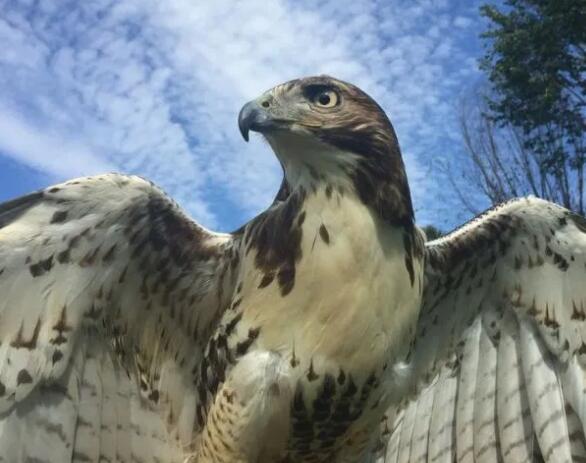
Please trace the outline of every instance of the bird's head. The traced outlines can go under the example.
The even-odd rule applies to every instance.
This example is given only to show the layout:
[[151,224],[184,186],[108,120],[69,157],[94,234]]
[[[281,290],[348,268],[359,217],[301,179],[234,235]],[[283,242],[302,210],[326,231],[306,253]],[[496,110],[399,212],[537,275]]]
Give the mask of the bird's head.
[[238,122],[243,138],[248,141],[250,131],[260,132],[268,142],[283,166],[288,188],[294,190],[297,186],[307,183],[338,186],[342,188],[352,188],[365,203],[378,209],[392,206],[395,215],[403,217],[412,216],[411,202],[398,142],[391,123],[382,109],[370,96],[356,86],[328,76],[317,76],[293,80],[275,87],[248,103],[241,109]]

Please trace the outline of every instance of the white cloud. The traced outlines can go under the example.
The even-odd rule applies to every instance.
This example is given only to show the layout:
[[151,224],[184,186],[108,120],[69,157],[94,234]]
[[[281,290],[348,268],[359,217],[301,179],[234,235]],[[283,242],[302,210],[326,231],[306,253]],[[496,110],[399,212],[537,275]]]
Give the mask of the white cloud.
[[457,27],[461,28],[465,28],[469,27],[474,24],[473,20],[467,17],[461,16],[457,16],[454,20],[454,25]]
[[7,108],[0,108],[0,151],[7,153],[16,159],[42,171],[48,171],[60,177],[79,176],[89,174],[97,170],[106,171],[115,171],[115,166],[89,150],[84,144],[69,137],[63,138],[61,134],[57,134],[32,126],[15,114],[11,113]]
[[[78,172],[90,173],[112,168],[140,173],[161,184],[207,226],[234,224],[233,216],[244,219],[261,210],[270,200],[279,182],[280,168],[266,146],[255,141],[247,146],[240,140],[236,125],[236,114],[244,102],[277,83],[304,75],[327,73],[354,82],[372,94],[388,112],[398,132],[408,168],[416,202],[421,203],[431,182],[421,163],[453,137],[455,122],[450,101],[467,76],[460,69],[470,69],[470,57],[452,24],[462,27],[464,18],[451,14],[447,3],[432,0],[387,2],[338,0],[324,1],[263,0],[196,2],[189,0],[129,0],[62,3],[56,0],[46,0],[35,6],[12,1],[0,18],[0,40],[11,52],[0,55],[0,105],[13,109],[0,117],[0,148],[21,161],[63,177]],[[433,208],[425,205],[418,214],[425,220],[433,217]],[[46,151],[68,153],[51,157]]]

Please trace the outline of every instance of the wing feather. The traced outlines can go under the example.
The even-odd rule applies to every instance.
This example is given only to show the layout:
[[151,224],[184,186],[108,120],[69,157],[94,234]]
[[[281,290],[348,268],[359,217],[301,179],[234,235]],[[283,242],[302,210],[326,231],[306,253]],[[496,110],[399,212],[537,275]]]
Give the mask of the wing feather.
[[[435,392],[433,407],[433,412],[429,429],[428,456],[429,460],[437,463],[453,463],[455,452],[454,441],[454,420],[456,408],[458,378],[454,375],[453,366],[446,365],[441,370]],[[419,430],[420,423],[415,424]],[[424,432],[424,428],[419,432]]]
[[411,461],[411,446],[417,410],[417,401],[412,401],[408,406],[403,417],[398,453],[397,463],[407,463]]
[[572,462],[581,463],[586,462],[586,440],[584,436],[582,424],[578,416],[571,407],[566,406],[566,417],[571,448]]
[[[192,418],[195,410],[194,395],[187,392],[206,345],[232,295],[239,266],[240,237],[210,232],[192,221],[158,188],[141,178],[111,174],[74,180],[0,205],[0,461],[23,461],[30,457],[46,462],[44,430],[58,428],[64,447],[57,446],[49,461],[131,461],[134,457],[144,461],[179,461],[182,447],[191,441],[197,426]],[[66,394],[58,406],[50,389],[59,386]],[[180,435],[184,442],[174,441]]]
[[577,356],[574,356],[568,363],[567,368],[562,370],[560,378],[561,378],[562,389],[564,397],[568,405],[572,410],[581,424],[583,432],[586,425],[586,387],[584,381],[585,372],[581,366]]
[[496,428],[496,384],[497,350],[485,329],[481,331],[479,349],[482,354],[482,358],[480,358],[474,395],[474,415],[473,419],[474,441],[474,461],[480,463],[491,463],[499,460],[499,452]]
[[521,354],[520,354],[518,325],[516,320],[512,314],[508,313],[503,319],[501,337],[498,345],[497,372],[497,422],[502,458],[504,463],[514,463],[522,461],[531,461],[533,453],[533,430],[523,372],[521,370]]
[[478,367],[480,362],[479,355],[479,348],[481,329],[481,322],[478,318],[473,324],[465,333],[465,341],[461,363],[461,372],[459,376],[457,402],[456,407],[456,448],[457,459],[458,463],[472,463],[474,456],[474,402],[477,378]]
[[115,399],[117,393],[118,383],[118,374],[110,357],[104,356],[98,359],[100,370],[100,376],[103,398],[101,404],[101,426],[99,436],[100,440],[99,457],[98,461],[117,461],[117,452],[118,440],[124,438],[123,434],[118,432],[118,403]]
[[[436,399],[445,394],[443,381],[428,382],[457,359],[458,368],[453,369],[457,382],[456,412],[454,418],[456,461],[465,463],[534,461],[557,462],[582,461],[586,442],[585,372],[586,362],[586,219],[552,203],[534,198],[513,201],[497,207],[443,238],[427,243],[424,294],[410,366],[413,381],[405,395],[414,390],[421,391],[409,400],[416,403],[433,388]],[[434,429],[435,417],[429,420],[422,414],[413,425],[417,435],[424,434],[420,427],[428,428],[428,461],[433,461]]]
[[76,432],[73,451],[73,460],[99,461],[100,455],[100,430],[102,425],[101,418],[101,408],[103,399],[102,386],[99,374],[100,372],[99,360],[93,352],[83,355],[86,360],[82,362],[83,366],[83,372],[80,379],[80,394],[76,427]]
[[410,461],[414,463],[417,462],[426,462],[428,453],[428,442],[429,438],[428,429],[434,407],[434,399],[435,391],[433,388],[429,388],[421,394],[417,403],[417,409],[415,419],[416,426],[413,432],[411,446],[411,456]]
[[523,372],[526,380],[529,404],[535,432],[545,462],[572,462],[571,453],[564,403],[559,382],[553,365],[550,359],[550,353],[544,349],[532,326],[523,321],[520,325],[520,338]]

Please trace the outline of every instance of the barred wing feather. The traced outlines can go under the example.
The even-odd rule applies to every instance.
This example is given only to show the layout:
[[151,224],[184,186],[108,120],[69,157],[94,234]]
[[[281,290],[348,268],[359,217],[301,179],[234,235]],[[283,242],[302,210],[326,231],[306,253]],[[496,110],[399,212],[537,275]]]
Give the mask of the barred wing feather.
[[112,174],[74,180],[0,205],[0,462],[142,461],[182,461],[193,434],[197,399],[190,374],[200,362],[205,345],[231,295],[238,266],[238,243],[231,235],[211,233],[192,221],[154,185],[137,177]]
[[[400,417],[385,427],[393,430],[380,461],[443,462],[496,462],[513,463],[528,461],[559,463],[586,461],[586,403],[585,398],[586,336],[586,222],[584,218],[543,200],[528,197],[499,206],[445,237],[428,243],[423,305],[410,361],[414,382],[409,400],[388,415]],[[413,414],[410,409],[417,409],[415,424],[404,418]]]

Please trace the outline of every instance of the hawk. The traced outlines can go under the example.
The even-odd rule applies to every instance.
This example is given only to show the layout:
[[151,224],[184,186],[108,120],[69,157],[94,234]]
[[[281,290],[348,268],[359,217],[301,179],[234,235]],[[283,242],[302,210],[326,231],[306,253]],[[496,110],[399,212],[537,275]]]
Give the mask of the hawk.
[[284,168],[284,181],[273,206],[231,234],[214,233],[195,223],[155,185],[138,177],[110,174],[72,180],[0,205],[0,462],[223,462],[256,463],[455,462],[585,461],[584,393],[586,294],[586,219],[556,205],[536,198],[519,199],[496,207],[447,236],[428,243],[415,224],[409,189],[397,139],[387,116],[372,98],[356,87],[325,75],[291,81],[274,88],[242,107],[238,123],[245,140],[253,130],[265,137]]

